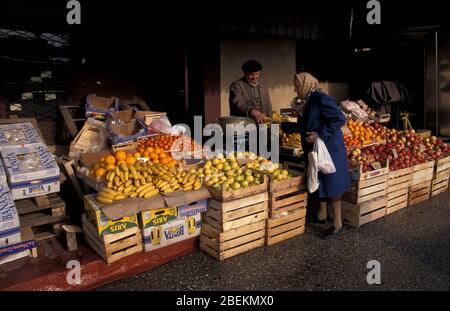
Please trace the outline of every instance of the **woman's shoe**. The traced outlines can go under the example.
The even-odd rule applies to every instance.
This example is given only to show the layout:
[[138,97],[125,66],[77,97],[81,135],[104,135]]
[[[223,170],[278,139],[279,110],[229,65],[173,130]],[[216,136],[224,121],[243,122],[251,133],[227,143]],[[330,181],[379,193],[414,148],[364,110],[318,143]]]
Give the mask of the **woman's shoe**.
[[323,239],[326,239],[334,237],[341,233],[343,230],[343,228],[338,229],[333,226],[331,226],[331,227],[321,233],[320,237]]
[[320,224],[324,224],[328,223],[328,218],[323,218],[325,219],[321,220],[317,218],[317,219],[316,223]]

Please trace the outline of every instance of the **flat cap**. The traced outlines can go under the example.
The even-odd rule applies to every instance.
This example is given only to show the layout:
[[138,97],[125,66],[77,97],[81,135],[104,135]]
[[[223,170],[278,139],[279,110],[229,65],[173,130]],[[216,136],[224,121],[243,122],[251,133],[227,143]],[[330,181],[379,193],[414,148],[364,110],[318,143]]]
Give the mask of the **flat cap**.
[[255,60],[248,60],[242,65],[242,69],[244,73],[250,73],[257,72],[262,70],[262,64]]

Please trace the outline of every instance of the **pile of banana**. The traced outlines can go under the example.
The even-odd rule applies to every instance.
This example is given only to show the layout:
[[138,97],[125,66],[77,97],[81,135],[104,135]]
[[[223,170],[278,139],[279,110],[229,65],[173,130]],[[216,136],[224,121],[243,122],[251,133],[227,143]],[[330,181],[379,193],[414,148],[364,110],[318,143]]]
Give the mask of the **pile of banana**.
[[302,148],[301,143],[301,137],[299,133],[294,133],[290,134],[282,133],[281,136],[281,146],[296,148]]
[[117,165],[114,171],[108,173],[106,176],[107,185],[98,193],[97,200],[98,201],[105,204],[109,204],[122,199],[139,197],[140,198],[149,198],[159,193],[159,190],[154,186],[151,168],[144,163],[136,163],[136,164],[128,166],[124,164]]
[[154,175],[153,182],[156,187],[160,191],[164,193],[169,193],[178,190],[186,191],[197,190],[201,188],[203,180],[195,169],[191,169],[190,171],[184,171],[180,172],[173,168],[169,168],[158,164],[153,164],[152,169]]
[[100,203],[109,204],[127,198],[149,198],[156,195],[161,192],[168,193],[178,190],[186,191],[197,190],[201,188],[203,180],[197,170],[193,169],[189,171],[177,171],[176,168],[158,164],[153,164],[149,162],[137,162],[132,165],[119,164],[114,171],[110,172],[106,175],[107,185],[98,194],[97,199]]

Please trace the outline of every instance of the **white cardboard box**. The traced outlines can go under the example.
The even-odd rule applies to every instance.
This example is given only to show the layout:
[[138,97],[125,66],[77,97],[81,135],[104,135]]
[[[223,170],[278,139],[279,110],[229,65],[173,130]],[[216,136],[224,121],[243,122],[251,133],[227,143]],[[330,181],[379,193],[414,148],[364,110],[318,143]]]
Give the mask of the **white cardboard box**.
[[42,144],[38,144],[27,147],[20,147],[3,149],[2,156],[5,166],[5,168],[13,199],[15,200],[53,193],[60,191],[60,175],[59,167],[52,155],[48,150],[46,146]]
[[0,158],[0,184],[7,184],[7,176],[1,160]]
[[144,250],[147,252],[182,241],[200,235],[201,229],[201,214],[199,213],[192,216],[177,218],[179,219],[164,224],[160,226],[152,226],[144,229],[143,234]]
[[0,184],[0,246],[8,244],[19,243],[21,240],[19,217],[9,190],[7,184]]
[[6,124],[0,125],[0,150],[7,148],[14,148],[22,146],[25,147],[31,146],[35,144],[41,144],[43,143],[38,133],[34,127],[31,123],[16,123],[14,124]]

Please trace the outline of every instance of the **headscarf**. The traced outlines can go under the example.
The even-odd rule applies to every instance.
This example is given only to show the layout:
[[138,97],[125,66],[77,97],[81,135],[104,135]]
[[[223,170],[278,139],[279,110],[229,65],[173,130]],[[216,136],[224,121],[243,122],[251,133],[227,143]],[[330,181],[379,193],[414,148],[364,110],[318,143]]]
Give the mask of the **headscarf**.
[[298,97],[303,100],[307,97],[310,92],[318,88],[318,80],[313,76],[309,73],[305,72],[301,72],[301,73],[295,75],[294,78],[298,80],[300,85]]

